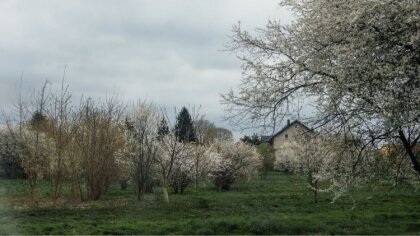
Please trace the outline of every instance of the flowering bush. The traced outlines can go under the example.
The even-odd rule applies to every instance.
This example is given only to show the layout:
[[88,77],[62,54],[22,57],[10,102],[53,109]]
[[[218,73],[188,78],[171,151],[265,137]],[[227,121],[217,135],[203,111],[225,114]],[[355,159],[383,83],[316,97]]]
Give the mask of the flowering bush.
[[255,147],[242,143],[237,143],[225,141],[225,142],[216,143],[211,146],[208,152],[211,162],[211,168],[209,176],[210,178],[219,190],[229,190],[231,184],[235,182],[238,178],[247,179],[257,172],[262,164],[258,153]]

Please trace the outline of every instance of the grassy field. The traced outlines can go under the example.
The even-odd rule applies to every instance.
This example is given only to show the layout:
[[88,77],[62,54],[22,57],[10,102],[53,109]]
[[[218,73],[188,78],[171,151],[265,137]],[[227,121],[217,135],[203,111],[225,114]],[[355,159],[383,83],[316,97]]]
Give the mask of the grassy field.
[[[25,182],[20,180],[0,180],[0,234],[420,234],[420,193],[412,187],[407,186],[396,189],[388,187],[367,187],[353,194],[358,206],[352,211],[353,201],[349,198],[344,198],[331,205],[331,194],[322,194],[318,204],[313,203],[312,195],[302,184],[302,180],[299,176],[276,173],[271,173],[266,180],[256,178],[249,182],[235,184],[230,192],[218,192],[209,184],[204,183],[197,189],[189,187],[184,195],[170,195],[171,203],[163,204],[160,190],[156,189],[155,193],[147,195],[143,202],[136,201],[133,186],[123,192],[118,185],[113,185],[109,192],[103,200],[75,205],[66,202],[54,206],[46,200],[39,207],[31,209],[26,206],[25,189]],[[48,199],[48,183],[42,183],[40,195]]]

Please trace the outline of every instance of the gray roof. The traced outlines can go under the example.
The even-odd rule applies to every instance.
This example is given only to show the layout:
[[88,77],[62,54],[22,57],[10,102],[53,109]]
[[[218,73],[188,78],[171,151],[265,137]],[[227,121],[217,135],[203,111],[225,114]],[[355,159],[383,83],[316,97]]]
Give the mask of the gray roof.
[[262,141],[260,142],[269,142],[272,136],[261,136],[260,140]]

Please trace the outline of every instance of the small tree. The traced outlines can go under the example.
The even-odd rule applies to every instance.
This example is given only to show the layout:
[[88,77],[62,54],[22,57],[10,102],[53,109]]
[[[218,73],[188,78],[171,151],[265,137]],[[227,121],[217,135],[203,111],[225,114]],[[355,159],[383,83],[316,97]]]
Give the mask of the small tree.
[[[333,202],[344,196],[348,196],[353,199],[351,194],[352,190],[370,181],[372,172],[372,162],[375,152],[372,146],[362,145],[362,141],[357,141],[357,137],[349,137],[351,134],[337,136],[322,136],[318,134],[307,133],[283,145],[277,152],[275,164],[277,168],[287,168],[287,170],[303,174],[306,180],[306,184],[312,192],[314,197],[314,202],[317,203],[320,192],[332,192],[334,195]],[[325,187],[321,187],[321,182],[323,182]]]
[[186,188],[194,181],[194,160],[191,151],[192,145],[185,145],[185,150],[174,163],[172,171],[169,178],[169,183],[173,188],[175,193],[183,193]]
[[155,159],[157,171],[160,176],[163,192],[164,201],[169,202],[168,188],[170,184],[170,180],[171,176],[174,166],[178,163],[179,159],[187,155],[188,149],[188,143],[179,142],[177,137],[171,133],[162,137],[159,137],[158,141],[159,151],[158,155],[156,155]]
[[207,154],[209,147],[208,145],[196,144],[191,147],[192,148],[191,153],[193,161],[193,169],[194,167],[193,174],[195,186],[197,188],[199,180],[204,177],[209,173],[211,165],[211,160]]
[[24,169],[22,168],[17,147],[18,143],[16,143],[16,140],[12,137],[10,133],[5,130],[0,132],[0,168],[4,170],[3,177],[12,179],[21,178],[25,177],[24,173]]
[[86,190],[89,200],[98,200],[105,194],[110,184],[112,178],[116,173],[116,157],[119,150],[123,148],[123,135],[121,123],[121,119],[123,107],[115,97],[108,100],[100,106],[91,99],[84,102],[78,114],[79,118],[75,138],[77,142],[83,168],[86,185]]
[[52,148],[54,144],[53,140],[50,139],[42,132],[30,129],[23,129],[20,136],[16,136],[18,143],[18,151],[20,156],[21,164],[24,170],[27,177],[29,189],[30,205],[34,205],[36,202],[36,190],[40,181],[41,181],[48,172],[49,162],[49,156],[53,153]]
[[80,141],[77,137],[79,130],[79,118],[78,114],[74,114],[71,116],[70,131],[70,137],[69,142],[65,150],[67,158],[67,178],[70,184],[70,191],[73,202],[80,202],[83,200],[81,184],[83,172],[84,172],[83,157],[83,153],[79,141]]
[[126,132],[126,149],[124,153],[131,165],[132,169],[131,171],[133,180],[135,181],[137,189],[137,199],[141,200],[145,192],[147,191],[153,180],[154,174],[154,163],[158,154],[158,144],[156,140],[158,134],[161,130],[158,127],[158,123],[160,116],[158,110],[153,103],[138,102],[137,105],[132,108],[128,114],[125,124]]
[[287,153],[292,156],[293,156],[291,166],[293,171],[303,173],[306,177],[306,181],[310,189],[313,193],[314,197],[314,202],[317,203],[320,189],[320,182],[326,178],[323,174],[324,169],[330,160],[330,151],[328,147],[326,147],[326,141],[321,137],[309,134],[305,134],[307,135],[302,136],[291,142],[286,148],[282,149],[283,152]]
[[[64,86],[64,79],[61,86],[61,91],[58,93],[52,93],[51,100],[51,105],[47,114],[48,120],[46,130],[47,135],[54,140],[54,152],[50,159],[50,164],[49,175],[51,179],[52,187],[52,196],[54,203],[61,196],[62,190],[62,185],[66,177],[66,174],[68,162],[68,144],[70,143],[71,135],[70,115],[72,111],[70,102],[71,96],[68,86]],[[36,119],[41,119],[41,116]]]
[[186,187],[195,180],[197,186],[199,176],[198,176],[200,169],[200,162],[202,158],[199,153],[200,153],[198,146],[214,141],[214,135],[213,135],[215,126],[210,122],[204,119],[204,116],[200,116],[198,110],[193,109],[193,117],[191,117],[187,109],[183,107],[177,117],[177,122],[174,129],[176,138],[182,145],[178,144],[183,150],[175,161],[170,176],[169,175],[170,184],[174,189],[174,193],[183,193]]
[[48,161],[50,156],[53,151],[54,144],[53,141],[46,136],[45,131],[46,120],[45,115],[45,111],[48,101],[47,90],[48,81],[46,81],[38,93],[34,94],[31,102],[25,102],[22,97],[19,90],[18,101],[16,107],[18,114],[18,120],[17,122],[7,119],[8,132],[14,144],[15,152],[18,153],[20,162],[27,178],[29,189],[28,193],[31,206],[35,204],[35,196],[37,187],[39,182],[47,172],[49,165]]
[[169,128],[166,120],[164,116],[162,116],[161,122],[160,122],[158,130],[158,135],[160,136],[164,136],[170,133]]

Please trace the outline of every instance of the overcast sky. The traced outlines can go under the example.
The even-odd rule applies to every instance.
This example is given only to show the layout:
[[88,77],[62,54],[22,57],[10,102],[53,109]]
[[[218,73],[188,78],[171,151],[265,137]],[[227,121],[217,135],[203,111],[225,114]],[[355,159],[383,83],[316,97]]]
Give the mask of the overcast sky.
[[232,25],[240,21],[243,28],[252,30],[256,27],[263,27],[269,19],[279,19],[285,23],[290,22],[290,13],[278,6],[278,1],[268,0],[209,0],[205,1],[191,0],[106,1],[102,0],[18,1],[0,0],[0,107],[8,106],[13,102],[21,73],[23,72],[23,85],[27,91],[38,89],[46,78],[55,86],[59,86],[65,65],[67,65],[66,79],[76,99],[81,95],[102,98],[116,90],[127,102],[142,99],[152,100],[168,109],[191,105],[202,106],[201,112],[218,125],[232,129],[223,119],[223,106],[219,104],[220,94],[238,86],[241,78],[240,62],[235,56],[223,51],[225,43],[229,41]]

